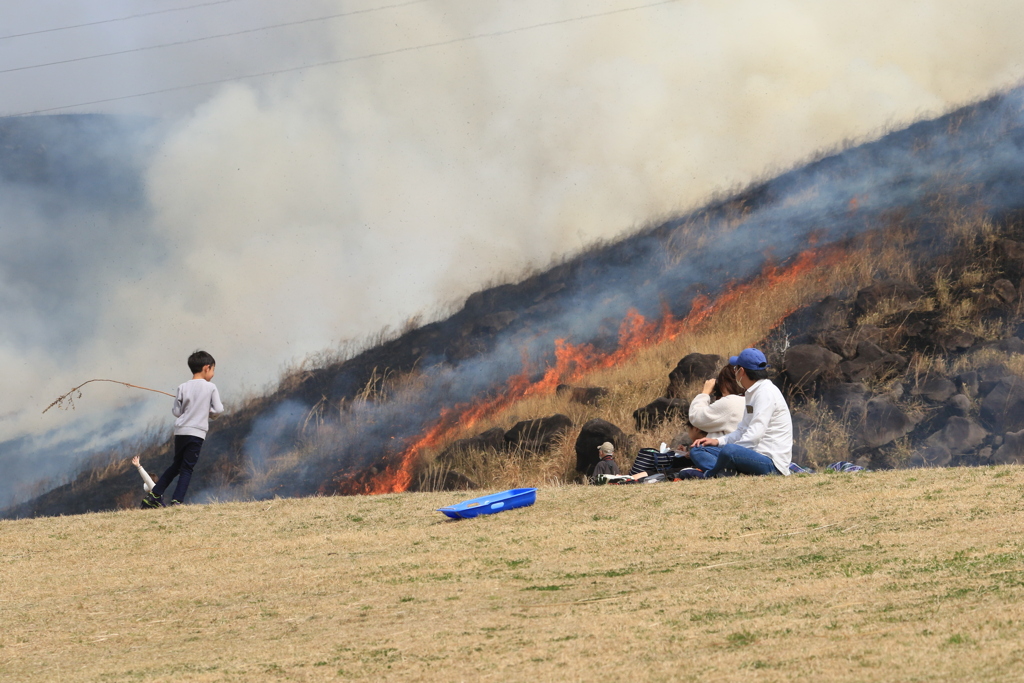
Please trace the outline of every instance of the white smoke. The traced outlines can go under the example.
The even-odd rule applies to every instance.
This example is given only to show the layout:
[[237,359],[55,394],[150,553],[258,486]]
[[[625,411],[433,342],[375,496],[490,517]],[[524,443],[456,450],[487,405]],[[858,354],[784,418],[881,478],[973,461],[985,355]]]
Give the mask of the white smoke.
[[[137,401],[135,421],[170,412],[164,401],[116,387],[89,388],[78,413],[38,413],[54,396],[95,375],[171,390],[189,376],[183,359],[198,346],[215,354],[222,396],[234,398],[272,382],[287,362],[458,300],[499,275],[516,273],[702,201],[713,193],[798,162],[814,152],[986,94],[1020,77],[1024,45],[1014,33],[1024,20],[1024,4],[1007,1],[864,3],[748,0],[744,2],[680,2],[223,86],[202,103],[164,121],[163,136],[146,167],[147,224],[138,237],[148,249],[81,256],[82,282],[102,282],[102,291],[89,299],[88,329],[48,345],[33,344],[34,334],[0,336],[6,391],[0,394],[0,441],[62,427],[82,429],[75,416],[99,421],[112,409]],[[314,53],[334,59],[430,44],[633,6],[642,3],[526,0],[510,4],[438,0],[311,27]],[[47,310],[20,310],[14,323],[41,335],[57,321]],[[198,59],[178,68],[201,81],[207,60]],[[245,53],[232,43],[230,63]]]

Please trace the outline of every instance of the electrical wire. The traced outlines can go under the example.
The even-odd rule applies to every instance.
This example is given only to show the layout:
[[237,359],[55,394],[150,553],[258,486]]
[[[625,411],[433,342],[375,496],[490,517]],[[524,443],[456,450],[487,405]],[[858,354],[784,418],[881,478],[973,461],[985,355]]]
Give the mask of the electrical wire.
[[207,36],[121,50],[93,55],[71,58],[45,63],[0,69],[0,74],[16,72],[85,61],[107,57],[141,52],[196,43],[224,38],[325,21],[356,15],[370,13],[422,3],[428,0],[410,0],[405,2],[365,9],[342,12],[329,15],[287,22]]
[[150,91],[46,108],[6,115],[11,117],[41,114],[61,110],[101,104],[156,95],[202,87],[277,75],[349,63],[403,53],[448,46],[488,38],[499,37],[546,27],[560,25],[677,3],[681,0],[659,0],[659,1],[623,8],[534,24],[515,28],[472,35],[438,42],[423,44],[303,65],[239,76],[229,77],[158,89]]
[[152,11],[125,16],[66,26],[43,29],[15,34],[0,36],[0,40],[4,40],[49,33],[124,21],[157,15],[184,11],[211,6],[233,3],[240,0],[215,0],[207,2],[180,7]]

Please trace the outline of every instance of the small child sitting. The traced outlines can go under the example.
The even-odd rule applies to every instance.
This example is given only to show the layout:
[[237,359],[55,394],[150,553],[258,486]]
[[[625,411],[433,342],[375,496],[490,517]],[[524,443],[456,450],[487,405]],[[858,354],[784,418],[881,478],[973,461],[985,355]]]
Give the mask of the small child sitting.
[[620,475],[620,470],[614,458],[614,446],[609,442],[605,442],[598,447],[601,457],[601,459],[595,467],[591,480],[595,483],[599,483],[601,475]]

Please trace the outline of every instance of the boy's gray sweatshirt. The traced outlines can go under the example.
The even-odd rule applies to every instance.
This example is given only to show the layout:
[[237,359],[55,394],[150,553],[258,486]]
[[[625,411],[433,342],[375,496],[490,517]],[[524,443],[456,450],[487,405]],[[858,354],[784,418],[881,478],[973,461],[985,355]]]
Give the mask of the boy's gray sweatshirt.
[[172,412],[177,418],[174,424],[174,435],[188,435],[200,437],[205,439],[209,424],[209,415],[222,413],[224,409],[217,388],[213,383],[202,379],[192,379],[182,384],[178,387]]

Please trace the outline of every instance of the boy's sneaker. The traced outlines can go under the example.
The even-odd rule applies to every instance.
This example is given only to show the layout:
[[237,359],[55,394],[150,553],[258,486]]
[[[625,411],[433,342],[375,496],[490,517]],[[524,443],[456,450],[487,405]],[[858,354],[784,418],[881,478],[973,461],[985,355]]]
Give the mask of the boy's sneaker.
[[142,509],[156,509],[164,506],[161,496],[155,496],[152,492],[148,492],[142,500],[141,505]]

